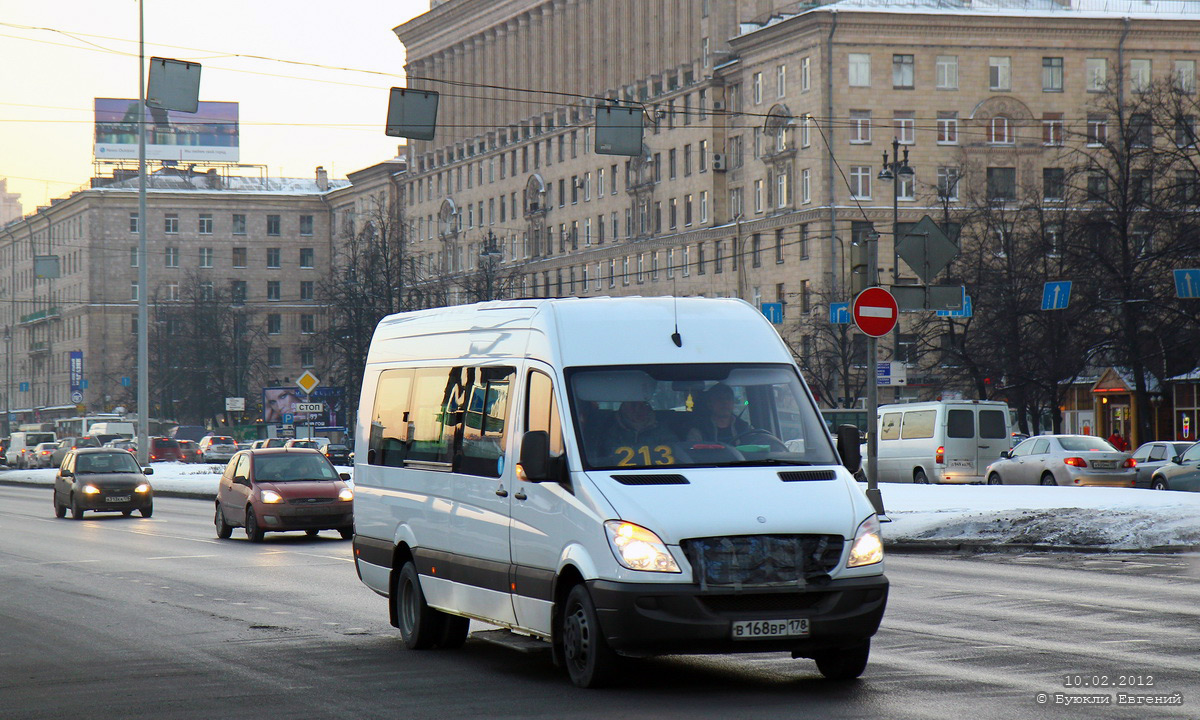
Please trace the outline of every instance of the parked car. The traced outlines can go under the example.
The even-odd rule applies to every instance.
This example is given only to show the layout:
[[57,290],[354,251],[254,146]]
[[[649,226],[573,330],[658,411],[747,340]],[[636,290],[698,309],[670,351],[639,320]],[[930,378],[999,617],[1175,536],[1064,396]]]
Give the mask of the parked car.
[[71,436],[59,440],[54,451],[51,456],[50,461],[50,466],[55,468],[59,467],[67,452],[73,449],[85,447],[101,447],[103,443],[96,438],[91,436]]
[[51,458],[58,444],[54,442],[44,442],[38,444],[34,449],[28,465],[31,468],[47,468],[51,467]]
[[184,460],[182,453],[178,444],[174,439],[162,437],[154,437],[150,439],[149,462],[166,461],[175,461],[180,462]]
[[204,462],[228,462],[237,451],[237,444],[232,436],[210,435],[201,439],[199,443],[200,452]]
[[178,444],[183,461],[189,463],[199,463],[203,462],[203,457],[199,448],[199,444],[194,441],[186,439],[177,439],[174,441]]
[[339,474],[328,460],[316,450],[296,448],[261,448],[237,453],[226,467],[218,486],[214,521],[218,538],[229,539],[234,527],[243,527],[249,541],[261,542],[266,532],[302,530],[312,537],[324,529],[337,529],[344,540],[353,537],[353,490],[346,484],[349,474]]
[[1132,457],[1136,464],[1136,487],[1143,488],[1150,488],[1154,472],[1171,463],[1174,457],[1181,455],[1193,444],[1188,442],[1154,441],[1142,444],[1132,453]]
[[55,479],[53,501],[55,517],[65,518],[67,508],[71,508],[73,520],[81,520],[85,511],[118,511],[128,516],[136,510],[145,518],[151,517],[153,510],[153,490],[146,477],[153,473],[151,468],[141,468],[129,453],[117,449],[102,448],[79,448],[69,451],[64,458]]
[[352,465],[352,454],[350,450],[346,445],[331,443],[325,446],[324,454],[334,465]]
[[1134,487],[1136,475],[1135,464],[1128,453],[1118,451],[1104,439],[1085,435],[1043,435],[1032,437],[1023,441],[1010,451],[1002,452],[1002,458],[988,466],[986,476],[988,485],[1040,484],[1045,485]]
[[1151,477],[1150,488],[1158,490],[1176,490],[1196,492],[1200,492],[1200,442],[1191,445],[1184,451],[1175,456],[1170,463],[1164,465],[1154,472]]

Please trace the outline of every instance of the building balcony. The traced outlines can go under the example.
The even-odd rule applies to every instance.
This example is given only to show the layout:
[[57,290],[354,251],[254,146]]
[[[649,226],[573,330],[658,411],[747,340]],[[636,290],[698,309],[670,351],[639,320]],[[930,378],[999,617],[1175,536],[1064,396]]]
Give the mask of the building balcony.
[[33,326],[51,320],[60,319],[60,311],[58,307],[50,307],[39,311],[22,316],[17,324],[20,327]]
[[44,354],[48,352],[48,345],[46,341],[37,341],[29,343],[28,352],[31,355]]

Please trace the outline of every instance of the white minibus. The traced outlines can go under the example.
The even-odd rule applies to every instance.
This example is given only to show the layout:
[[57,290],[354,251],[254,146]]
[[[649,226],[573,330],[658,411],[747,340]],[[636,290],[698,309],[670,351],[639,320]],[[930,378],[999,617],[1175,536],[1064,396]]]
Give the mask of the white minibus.
[[1008,406],[1003,401],[942,401],[884,405],[878,408],[878,480],[882,482],[946,483],[982,483],[986,467],[1000,458],[1000,453],[1012,447],[1008,427]]
[[389,600],[390,617],[409,649],[462,646],[472,619],[495,627],[474,635],[509,646],[545,646],[579,687],[596,687],[612,677],[622,658],[679,653],[783,652],[812,660],[825,677],[844,679],[862,674],[889,595],[875,510],[844,465],[858,466],[858,432],[848,427],[835,444],[785,344],[760,312],[741,300],[692,298],[574,298],[501,301],[399,314],[382,319],[373,336],[365,369],[355,437],[355,564],[362,582]]

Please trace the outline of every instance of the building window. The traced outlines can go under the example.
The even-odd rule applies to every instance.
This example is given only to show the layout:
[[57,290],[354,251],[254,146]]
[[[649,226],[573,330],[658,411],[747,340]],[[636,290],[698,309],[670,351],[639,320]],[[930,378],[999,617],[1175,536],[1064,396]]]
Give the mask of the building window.
[[130,301],[137,301],[139,298],[139,287],[137,281],[131,283],[130,290]]
[[282,330],[282,320],[280,314],[273,313],[267,315],[267,333],[274,335],[281,334]]
[[1043,176],[1043,200],[1049,202],[1058,202],[1064,200],[1065,184],[1065,172],[1063,168],[1044,168],[1042,172]]
[[1002,115],[997,115],[990,120],[989,127],[989,143],[994,144],[1011,144],[1014,142],[1012,126],[1008,118]]
[[801,60],[801,92],[808,92],[810,88],[811,73],[810,68],[810,57],[803,57]]
[[785,169],[777,173],[776,178],[776,208],[786,208],[789,203],[789,172]]
[[677,166],[677,151],[674,147],[668,150],[668,178],[675,181],[677,174],[676,170]]
[[1101,92],[1107,90],[1107,60],[1103,58],[1087,58],[1085,62],[1085,68],[1087,88],[1088,92]]
[[957,56],[942,55],[936,57],[936,88],[940,90],[958,90],[958,60]]
[[267,281],[267,288],[266,292],[267,300],[272,301],[277,301],[281,300],[281,281]]
[[784,261],[784,230],[781,228],[775,230],[774,255],[776,264],[782,264]]
[[314,299],[315,295],[314,288],[315,286],[314,281],[300,281],[300,299],[306,301],[310,301]]
[[764,188],[762,179],[756,179],[753,183],[755,212],[760,214],[764,209],[764,196],[763,192]]
[[178,234],[179,230],[179,219],[177,214],[171,213],[165,214],[164,223],[164,233],[169,234]]
[[700,141],[698,147],[698,171],[702,173],[707,172],[708,168],[708,142],[706,139]]
[[999,167],[988,167],[987,172],[987,196],[989,200],[998,201],[1012,201],[1016,199],[1016,181],[1015,168]]
[[897,192],[897,198],[901,200],[911,200],[915,199],[915,176],[900,174],[897,180],[896,186]]
[[1011,58],[1007,56],[993,56],[989,58],[989,89],[993,91],[1007,91],[1011,90]]
[[166,247],[164,250],[164,266],[170,268],[177,268],[179,265],[179,249],[176,247]]
[[684,226],[691,226],[693,221],[693,196],[690,194],[686,194],[684,200],[683,206],[684,208]]
[[300,268],[314,268],[314,248],[301,248],[299,252],[299,264]]
[[281,267],[281,248],[267,248],[266,253],[266,265],[268,268],[277,269]]
[[299,218],[299,234],[302,236],[312,236],[314,227],[314,217],[311,215],[301,215]]
[[776,90],[777,98],[783,98],[786,94],[786,72],[787,68],[785,64],[777,65],[776,74]]
[[954,201],[958,199],[959,172],[958,167],[942,166],[937,168],[937,191],[939,200]]
[[802,169],[801,174],[801,185],[802,203],[806,204],[811,202],[811,186],[810,169]]
[[1099,172],[1093,172],[1088,175],[1087,182],[1087,200],[1091,202],[1099,202],[1105,200],[1107,196],[1108,184],[1108,180],[1107,176]]
[[871,195],[871,170],[870,166],[851,166],[850,171],[850,193],[853,199],[870,199]]
[[236,305],[241,305],[245,303],[247,296],[247,285],[246,281],[238,280],[233,280],[231,283],[231,302]]
[[1042,57],[1042,84],[1043,92],[1063,92],[1063,70],[1064,66],[1062,57]]
[[1174,85],[1177,90],[1181,92],[1190,94],[1195,92],[1195,60],[1176,60],[1174,63]]
[[849,81],[849,87],[870,87],[870,55],[861,53],[850,53],[848,57]]
[[1197,143],[1196,117],[1191,115],[1184,115],[1176,120],[1175,129],[1175,143],[1177,147],[1182,148],[1195,147]]
[[699,195],[699,222],[702,224],[708,222],[708,191],[701,191]]
[[949,145],[957,144],[958,122],[958,113],[955,111],[938,111],[937,118],[937,143]]
[[243,247],[234,247],[232,250],[232,266],[235,268],[243,268],[247,267],[247,248]]
[[200,299],[204,301],[212,301],[214,298],[214,285],[212,281],[204,281],[200,283]]
[[761,104],[763,100],[763,81],[762,72],[757,72],[753,74],[752,83],[753,103],[757,105]]
[[914,85],[914,56],[910,54],[893,54],[893,89],[913,89]]
[[756,233],[751,236],[751,251],[752,267],[757,268],[761,267],[761,238],[760,234]]
[[668,201],[668,228],[673,230],[676,229],[678,222],[678,211],[676,198],[670,198]]
[[267,215],[267,236],[281,236],[281,215]]
[[[798,251],[800,259],[809,259],[809,225],[806,223],[799,226],[798,230],[799,234],[797,244]],[[782,245],[782,239],[783,235],[782,230],[777,230],[777,262],[783,262]]]
[[850,110],[850,117],[851,121],[850,144],[866,144],[871,142],[871,112],[868,110]]
[[139,222],[137,213],[129,213],[129,231],[132,233],[139,233]]
[[138,258],[139,260],[138,247],[136,246],[130,248],[130,267],[135,268],[139,266]]
[[895,111],[893,120],[894,124],[895,136],[901,144],[911,144],[915,143],[915,113],[912,111]]
[[1042,122],[1043,136],[1043,144],[1047,146],[1061,146],[1063,143],[1063,113],[1044,113]]
[[300,332],[303,334],[315,334],[315,315],[311,314],[302,314],[300,317]]
[[1151,61],[1148,59],[1132,59],[1130,62],[1130,87],[1135,92],[1144,92],[1150,87],[1151,69]]
[[199,267],[204,268],[213,268],[213,263],[214,253],[212,248],[207,248],[203,247],[199,249]]
[[713,265],[714,273],[723,273],[723,242],[718,240],[713,242]]
[[282,367],[282,350],[278,347],[267,347],[267,364],[271,367]]
[[198,233],[204,235],[213,234],[213,217],[211,213],[203,213],[199,215],[198,222]]
[[247,232],[247,228],[246,215],[242,214],[233,214],[231,226],[233,235],[245,235]]
[[1107,118],[1103,115],[1089,114],[1087,122],[1087,146],[1099,146],[1107,143]]
[[314,367],[315,363],[315,354],[313,350],[309,349],[301,349],[300,354],[300,363],[301,367],[308,368]]
[[801,139],[801,148],[808,148],[811,143],[811,134],[812,116],[808,114],[803,116],[800,129]]
[[691,144],[685,144],[683,147],[683,173],[686,178],[692,174],[692,148]]

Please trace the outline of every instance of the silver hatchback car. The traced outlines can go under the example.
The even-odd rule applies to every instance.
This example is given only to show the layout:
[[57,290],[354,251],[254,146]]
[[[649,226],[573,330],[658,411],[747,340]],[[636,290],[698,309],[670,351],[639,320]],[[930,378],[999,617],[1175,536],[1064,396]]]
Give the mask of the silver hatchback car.
[[988,466],[986,473],[987,483],[993,485],[1028,484],[1081,486],[1134,487],[1136,479],[1135,463],[1128,453],[1119,451],[1106,441],[1098,437],[1083,435],[1044,435],[1027,438],[1010,451],[1002,452],[1002,458]]

